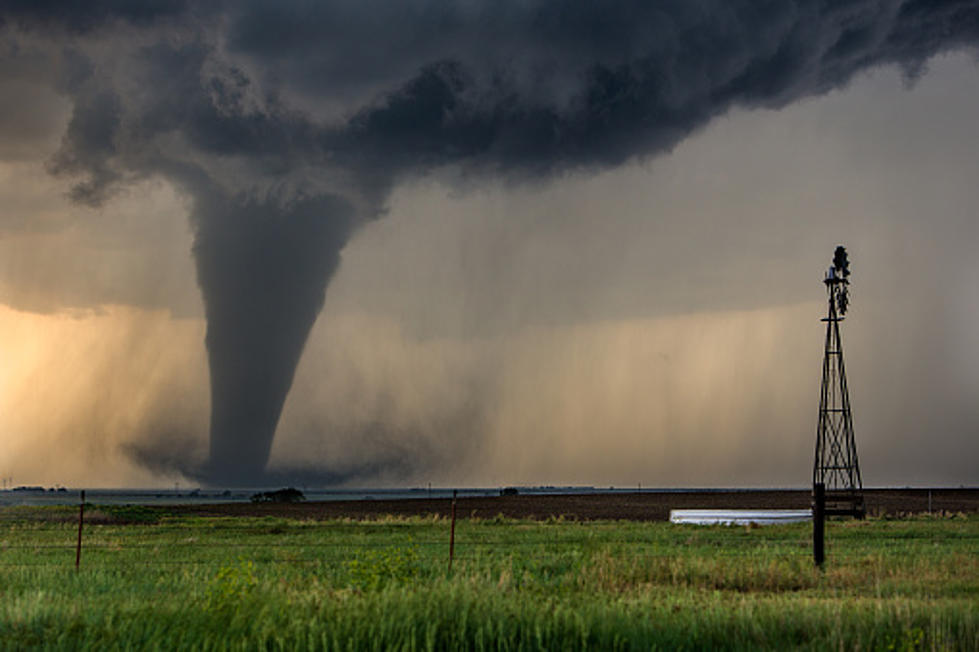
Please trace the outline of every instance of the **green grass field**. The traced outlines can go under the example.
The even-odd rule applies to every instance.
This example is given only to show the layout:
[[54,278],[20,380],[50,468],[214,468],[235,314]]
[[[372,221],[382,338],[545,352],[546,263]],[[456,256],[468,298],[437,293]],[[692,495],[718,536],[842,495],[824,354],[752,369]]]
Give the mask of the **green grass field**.
[[812,568],[809,524],[758,528],[682,526],[667,523],[463,520],[457,524],[455,564],[448,570],[449,523],[443,519],[309,522],[276,519],[159,517],[136,508],[103,508],[89,514],[106,524],[86,524],[80,571],[74,569],[76,526],[65,509],[7,509],[0,511],[0,649],[48,648],[249,649],[730,649],[979,649],[979,520],[976,516],[831,522],[827,528],[827,564],[822,571]]

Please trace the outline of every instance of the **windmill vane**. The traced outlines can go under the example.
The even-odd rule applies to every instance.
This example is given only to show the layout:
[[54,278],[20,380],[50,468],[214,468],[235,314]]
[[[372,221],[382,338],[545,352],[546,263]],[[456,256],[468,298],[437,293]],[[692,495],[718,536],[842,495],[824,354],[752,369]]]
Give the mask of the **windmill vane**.
[[833,264],[828,271],[825,281],[831,296],[831,301],[834,301],[840,315],[845,315],[849,302],[848,288],[850,272],[848,256],[845,248],[841,245],[836,247],[833,258]]

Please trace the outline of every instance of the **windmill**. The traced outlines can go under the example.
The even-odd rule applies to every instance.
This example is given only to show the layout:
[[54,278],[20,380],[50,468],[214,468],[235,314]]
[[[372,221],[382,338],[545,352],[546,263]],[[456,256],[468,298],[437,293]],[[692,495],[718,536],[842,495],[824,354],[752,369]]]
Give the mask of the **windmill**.
[[846,249],[839,245],[834,252],[833,262],[824,280],[828,293],[828,316],[822,319],[826,324],[825,345],[822,372],[822,379],[813,476],[814,496],[818,484],[825,488],[826,515],[849,515],[861,518],[865,515],[862,483],[857,456],[839,324],[843,320],[849,306],[849,278],[851,274]]

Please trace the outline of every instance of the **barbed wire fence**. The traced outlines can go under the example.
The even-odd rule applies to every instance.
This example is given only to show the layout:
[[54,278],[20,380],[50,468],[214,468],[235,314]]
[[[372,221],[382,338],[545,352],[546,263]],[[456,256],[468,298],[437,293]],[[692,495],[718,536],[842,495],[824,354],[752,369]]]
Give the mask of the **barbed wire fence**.
[[[544,535],[548,524],[562,523],[563,519],[539,522],[545,527],[533,535],[505,536],[508,527],[521,522],[510,519],[496,520],[501,529],[475,536],[470,532],[456,533],[456,513],[454,497],[450,519],[436,518],[422,536],[405,535],[379,540],[312,540],[316,536],[335,536],[337,528],[357,524],[319,521],[293,526],[269,525],[264,532],[260,525],[235,523],[234,517],[224,517],[209,529],[207,540],[203,543],[191,535],[172,531],[158,533],[152,528],[159,523],[86,523],[84,491],[79,505],[77,537],[75,541],[19,543],[0,541],[0,568],[69,568],[73,560],[75,570],[91,567],[128,569],[212,566],[222,559],[245,559],[268,565],[304,565],[345,564],[376,552],[412,550],[434,564],[441,556],[452,572],[453,562],[473,562],[502,557],[537,560],[575,550],[594,552],[597,545],[640,564],[675,559],[685,544],[681,537],[670,546],[648,537],[610,533],[607,523],[601,537],[562,534]],[[794,561],[806,560],[812,555],[809,536],[767,536],[761,529],[727,526],[754,530],[745,545],[731,545],[729,538],[720,543],[708,540],[697,542],[711,558],[731,560],[756,558],[760,549]],[[908,546],[908,535],[897,531],[891,535],[876,533],[871,547],[855,544],[853,540],[831,546],[831,555],[841,559],[898,552]],[[110,540],[106,540],[105,525],[113,526]],[[979,533],[969,540],[979,550]],[[679,532],[703,526],[685,525]],[[31,559],[23,562],[24,553],[30,551]],[[493,518],[479,520],[494,523]],[[299,541],[289,539],[299,534]]]

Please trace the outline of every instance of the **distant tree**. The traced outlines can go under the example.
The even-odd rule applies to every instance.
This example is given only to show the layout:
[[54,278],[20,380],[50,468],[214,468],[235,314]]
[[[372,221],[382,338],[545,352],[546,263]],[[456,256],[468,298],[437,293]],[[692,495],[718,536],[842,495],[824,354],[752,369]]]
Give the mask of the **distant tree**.
[[251,501],[254,503],[270,502],[275,503],[295,503],[305,501],[304,493],[294,488],[290,487],[270,492],[262,492],[251,495]]

